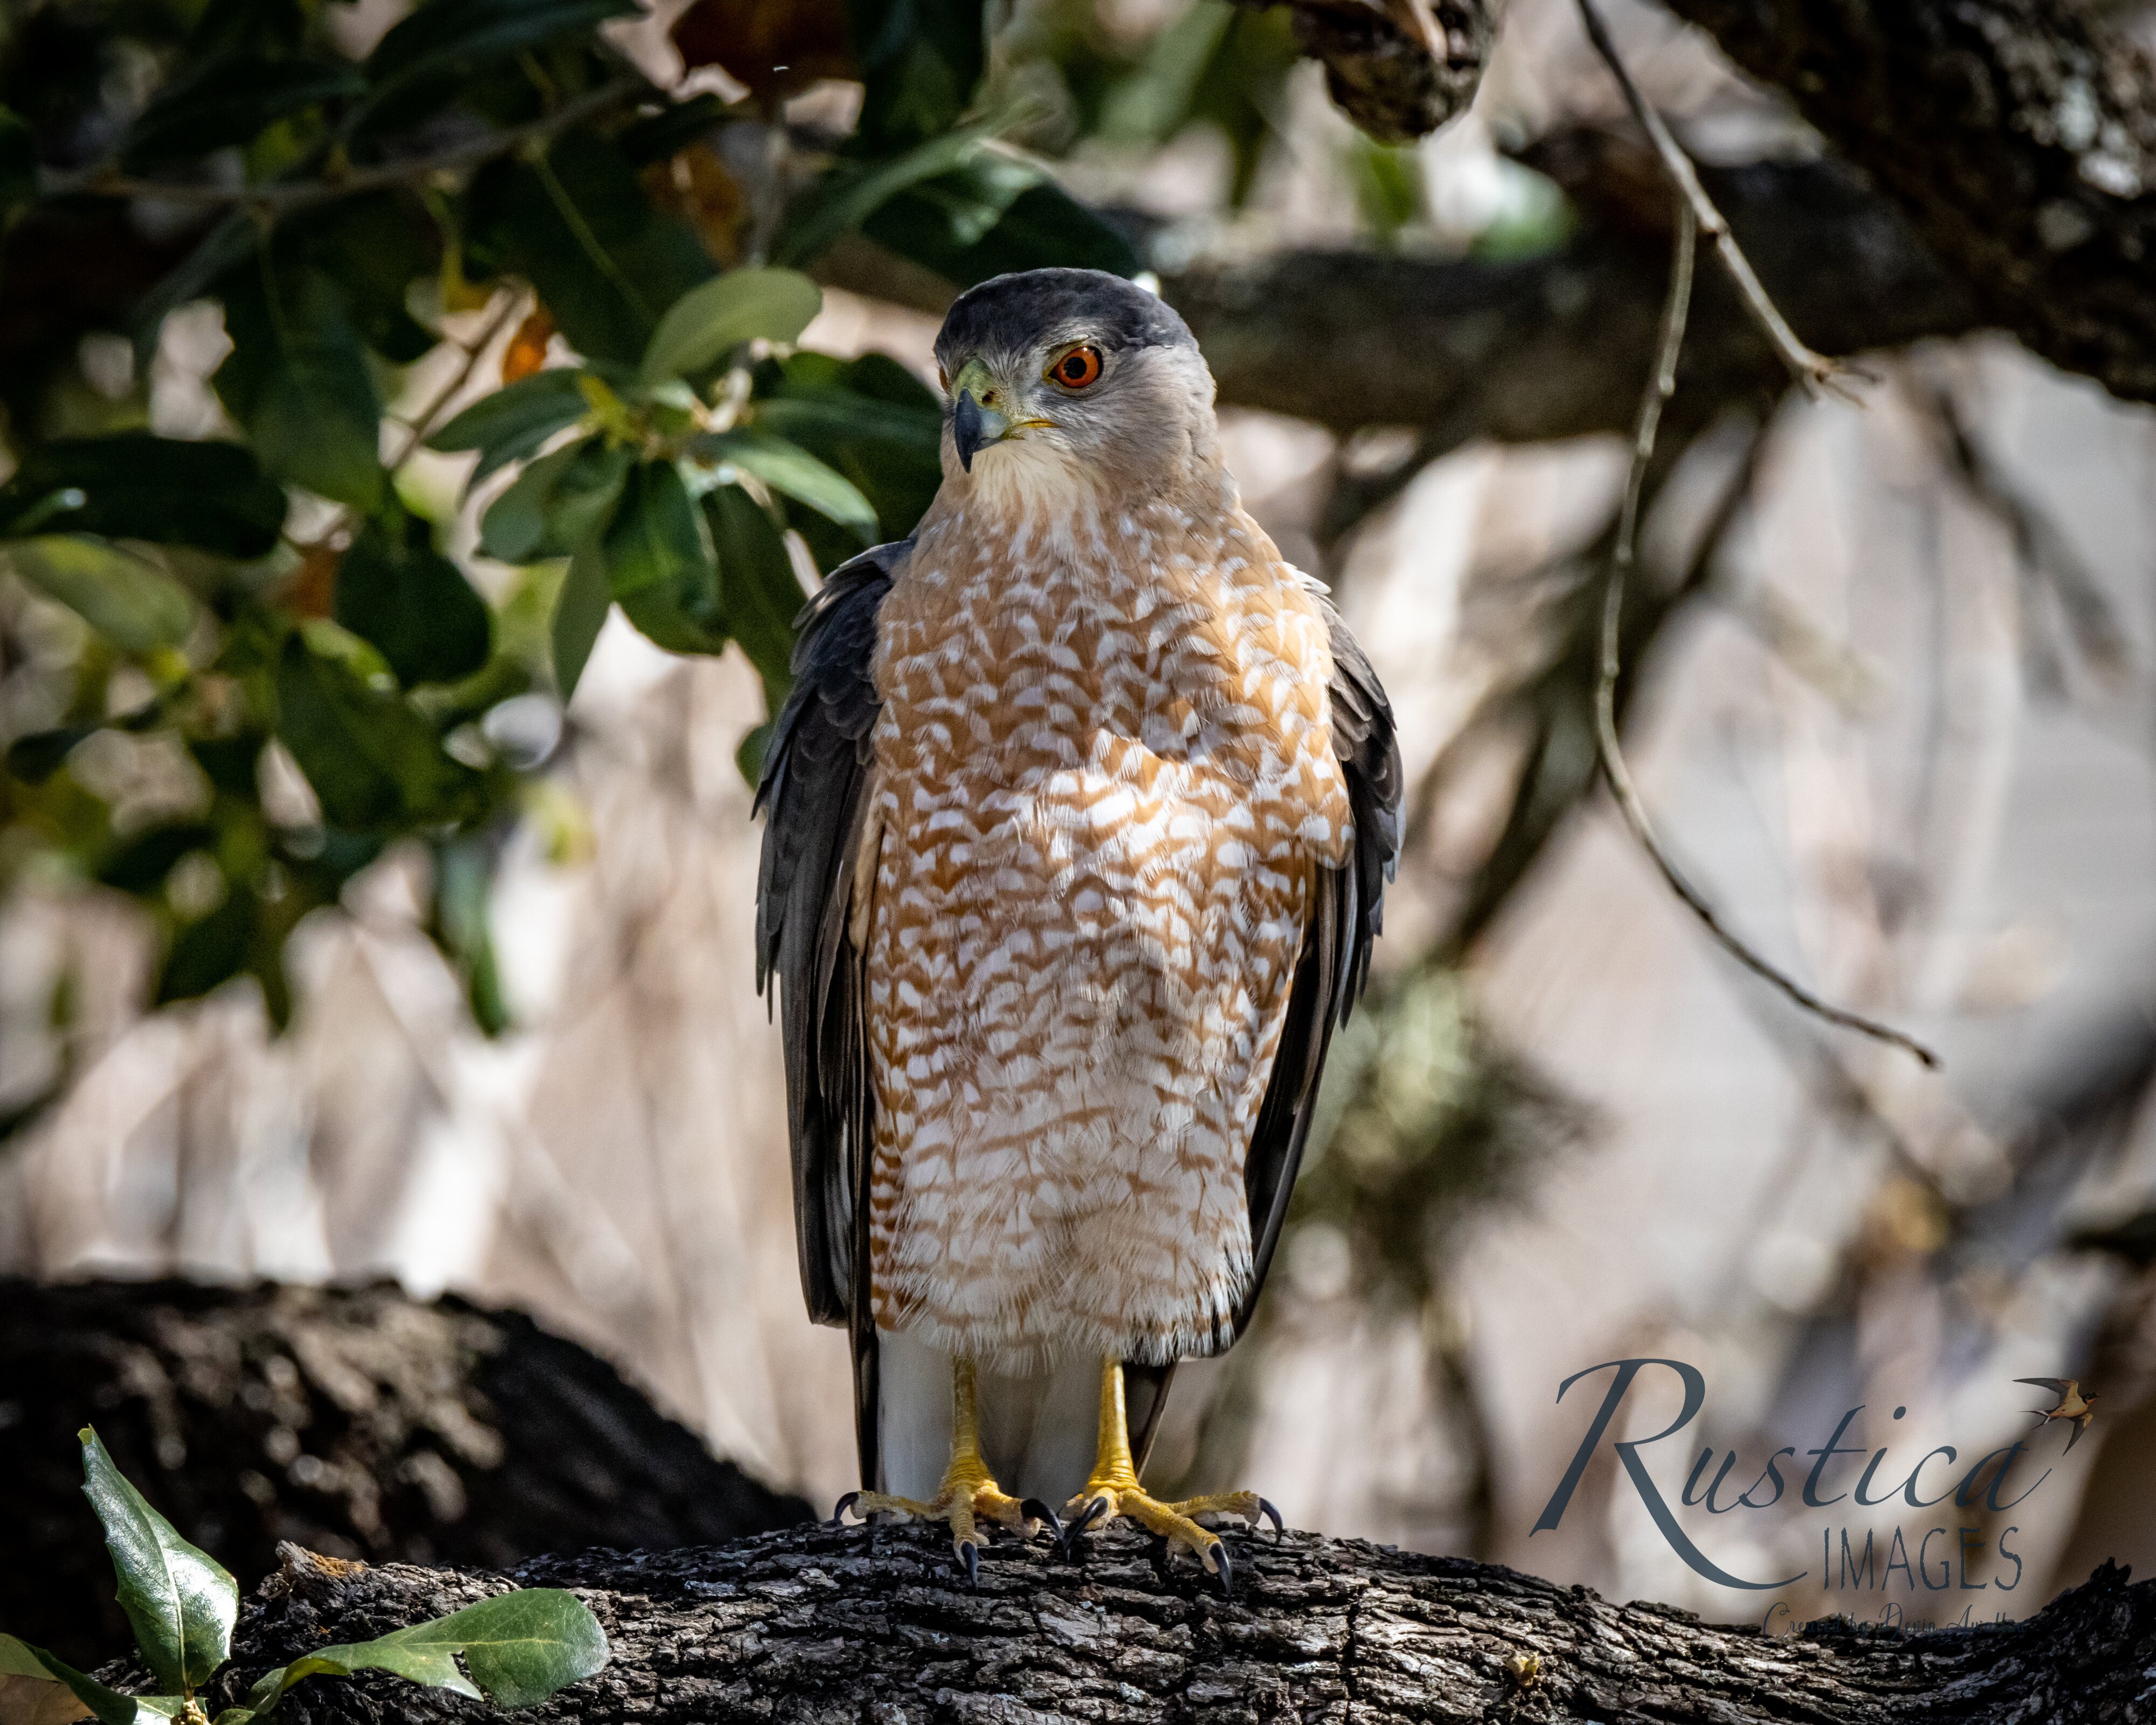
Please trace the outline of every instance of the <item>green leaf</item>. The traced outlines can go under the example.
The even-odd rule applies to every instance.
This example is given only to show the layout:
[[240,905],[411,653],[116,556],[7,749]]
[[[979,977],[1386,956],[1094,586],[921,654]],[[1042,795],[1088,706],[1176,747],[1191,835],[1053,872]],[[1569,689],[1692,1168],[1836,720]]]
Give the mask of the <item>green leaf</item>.
[[187,39],[188,51],[196,55],[254,49],[272,49],[289,53],[295,50],[306,33],[308,0],[208,0],[198,13]]
[[690,290],[666,310],[643,357],[640,376],[647,383],[704,371],[742,342],[757,338],[789,343],[796,340],[821,308],[822,291],[810,279],[788,269],[738,269]]
[[259,733],[249,732],[230,737],[188,739],[188,751],[215,788],[249,801],[257,794],[259,762],[265,738]]
[[606,447],[600,439],[588,438],[530,461],[506,490],[490,505],[482,517],[476,550],[480,556],[518,565],[543,560],[548,501],[572,464],[592,459]]
[[[360,1670],[383,1670],[418,1683],[478,1698],[482,1690],[506,1709],[533,1706],[604,1667],[610,1652],[598,1622],[578,1599],[565,1590],[537,1588],[501,1594],[434,1621],[413,1626],[367,1642],[322,1649],[260,1679],[247,1697],[258,1716],[270,1712],[295,1683],[314,1675],[346,1676]],[[468,1680],[455,1662],[459,1654],[471,1675]]]
[[0,1702],[13,1702],[17,1698],[8,1693],[9,1680],[47,1684],[73,1697],[77,1707],[48,1701],[26,1704],[26,1710],[0,1712],[9,1725],[63,1725],[64,1722],[85,1717],[82,1708],[102,1725],[143,1725],[176,1716],[185,1703],[182,1697],[132,1697],[112,1691],[46,1651],[7,1635],[0,1635]]
[[1103,91],[1097,133],[1115,144],[1142,149],[1164,143],[1194,121],[1204,122],[1229,146],[1235,162],[1228,190],[1229,208],[1244,208],[1265,147],[1276,139],[1283,85],[1300,60],[1294,24],[1285,8],[1261,12],[1208,4],[1194,6],[1154,37],[1141,67]]
[[239,208],[226,216],[138,301],[130,325],[138,372],[146,374],[155,356],[162,321],[175,310],[210,292],[213,285],[253,257],[264,234],[252,211]]
[[368,521],[345,553],[338,568],[332,615],[339,624],[376,645],[403,685],[457,680],[485,665],[492,649],[492,617],[487,604],[454,562],[434,549],[427,524],[393,506],[390,516]]
[[364,69],[370,93],[363,110],[349,122],[351,131],[400,131],[452,100],[477,70],[562,37],[583,34],[608,19],[637,12],[635,0],[434,0],[414,9],[384,35],[367,59]]
[[330,826],[356,830],[405,827],[452,819],[474,803],[480,775],[443,752],[434,729],[404,699],[372,686],[347,659],[313,649],[303,632],[288,636],[278,660],[275,678],[280,735],[312,787]]
[[18,209],[33,202],[38,194],[38,172],[33,134],[27,123],[10,109],[0,105],[0,226]]
[[773,713],[790,685],[794,621],[807,600],[780,532],[762,510],[738,487],[723,487],[705,498],[705,508],[719,563],[721,604],[727,625],[761,675]]
[[760,370],[757,382],[758,398],[821,399],[837,391],[845,392],[849,411],[860,411],[863,403],[875,403],[875,435],[935,441],[942,424],[942,398],[909,368],[887,354],[870,352],[849,362],[824,354],[798,351],[781,362],[771,362]]
[[[709,511],[701,524],[693,524],[688,532],[676,519],[663,532],[654,531],[646,541],[673,547],[673,555],[649,555],[647,563],[631,562],[624,572],[636,584],[614,589],[626,618],[646,637],[669,651],[706,655],[721,652],[732,635],[724,610],[717,551],[708,537]],[[670,517],[675,502],[670,486],[659,491],[660,508]]]
[[118,1471],[92,1429],[85,1426],[78,1435],[83,1447],[84,1491],[102,1525],[118,1580],[118,1601],[133,1630],[145,1662],[162,1687],[192,1693],[229,1656],[230,1636],[238,1613],[238,1587],[233,1577],[205,1553],[182,1539]]
[[843,444],[881,444],[900,446],[935,458],[940,444],[941,413],[932,402],[923,410],[880,401],[842,386],[798,389],[758,401],[754,410],[754,424],[815,451]]
[[158,978],[155,1002],[159,1005],[201,998],[249,968],[262,923],[260,896],[243,883],[229,883],[225,898],[208,914],[177,931]]
[[659,583],[699,578],[697,572],[709,567],[713,557],[697,513],[681,475],[671,462],[643,463],[629,475],[619,505],[603,537],[607,587],[613,598],[621,598]]
[[457,968],[475,1021],[488,1037],[498,1036],[509,1028],[511,1019],[502,988],[491,935],[490,903],[495,868],[490,848],[483,839],[466,838],[434,847],[434,895],[430,932]]
[[[942,407],[936,396],[906,368],[884,355],[870,354],[845,363],[820,354],[797,353],[780,365],[759,367],[759,391],[752,409],[754,426],[778,433],[847,479],[875,506],[877,537],[887,541],[906,537],[932,502],[942,480],[941,458]],[[827,570],[858,552],[858,541],[819,516],[798,506],[788,509],[789,520]]]
[[573,553],[551,619],[550,639],[554,675],[559,696],[565,706],[571,701],[609,609],[607,563],[595,533]]
[[275,547],[288,505],[281,487],[264,475],[253,453],[238,444],[187,441],[132,432],[111,436],[58,440],[35,449],[0,492],[0,536],[29,531],[83,533],[185,545],[243,559],[263,556]]
[[947,131],[969,105],[987,64],[983,0],[848,0],[850,33],[867,89],[858,130],[872,145],[908,141]]
[[423,205],[408,193],[385,191],[337,200],[327,208],[290,219],[285,227],[304,262],[336,284],[353,326],[364,344],[397,365],[413,362],[432,349],[439,338],[409,314],[407,292],[415,278],[435,276],[443,258],[440,230]]
[[861,222],[862,231],[878,243],[967,288],[997,275],[1049,266],[1095,268],[1127,277],[1137,274],[1142,263],[1127,239],[1029,164],[985,152],[957,170],[895,196]]
[[198,821],[151,829],[134,838],[110,856],[97,870],[95,877],[100,883],[131,894],[141,895],[157,891],[181,857],[194,850],[215,848],[219,836],[217,828]]
[[74,747],[95,732],[95,726],[67,726],[32,733],[16,740],[9,745],[5,759],[9,775],[29,785],[43,784],[58,772]]
[[656,212],[633,169],[612,143],[588,131],[572,131],[557,138],[542,158],[498,162],[480,171],[473,180],[465,228],[475,266],[522,275],[531,283],[570,344],[589,359],[634,365],[644,353],[664,308],[715,272],[697,235],[685,222]]
[[1099,123],[1101,131],[1119,143],[1155,146],[1171,140],[1193,117],[1199,84],[1239,15],[1229,5],[1194,5],[1152,39],[1141,64],[1104,90]]
[[865,545],[875,542],[878,512],[857,486],[805,450],[766,431],[752,429],[707,434],[696,439],[691,448],[698,461],[726,463],[758,479],[773,490],[811,508],[858,534]]
[[950,172],[986,149],[996,129],[991,122],[982,122],[932,137],[893,158],[870,165],[848,163],[837,167],[789,206],[783,225],[771,249],[773,259],[780,264],[811,263],[842,233],[862,224],[878,208],[911,187]]
[[234,347],[212,379],[216,390],[272,475],[370,515],[381,506],[386,480],[378,455],[381,408],[360,337],[339,288],[315,269],[299,267],[277,271],[272,288],[251,274],[242,274],[225,295],[225,321]]
[[131,125],[121,146],[121,162],[131,170],[162,162],[203,155],[226,146],[246,143],[274,121],[321,102],[358,93],[365,87],[355,68],[331,62],[307,59],[272,59],[254,53],[217,56],[160,92]]
[[49,535],[10,542],[0,547],[0,556],[16,574],[78,614],[112,644],[124,652],[141,653],[181,643],[192,629],[196,603],[183,586],[146,559],[103,540],[77,535]]
[[579,386],[580,372],[556,368],[529,375],[478,401],[454,417],[429,440],[428,448],[444,452],[479,449],[482,456],[469,482],[475,485],[506,464],[532,456],[550,437],[583,418],[589,408]]
[[999,151],[981,151],[949,171],[909,187],[864,222],[864,229],[886,244],[894,231],[917,224],[948,249],[973,246],[997,224],[1014,199],[1045,179],[1046,172],[1035,163]]
[[634,458],[631,451],[593,437],[532,461],[487,511],[482,521],[480,553],[502,562],[525,563],[569,555],[609,517]]

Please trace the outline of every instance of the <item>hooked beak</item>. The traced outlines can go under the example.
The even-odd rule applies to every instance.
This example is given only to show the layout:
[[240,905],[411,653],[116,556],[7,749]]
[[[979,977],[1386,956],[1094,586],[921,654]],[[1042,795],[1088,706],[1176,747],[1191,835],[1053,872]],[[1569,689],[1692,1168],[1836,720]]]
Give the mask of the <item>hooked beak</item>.
[[1002,412],[981,406],[970,387],[961,387],[957,395],[954,415],[954,442],[963,468],[969,473],[975,454],[985,445],[1002,439],[1010,430],[1010,422]]

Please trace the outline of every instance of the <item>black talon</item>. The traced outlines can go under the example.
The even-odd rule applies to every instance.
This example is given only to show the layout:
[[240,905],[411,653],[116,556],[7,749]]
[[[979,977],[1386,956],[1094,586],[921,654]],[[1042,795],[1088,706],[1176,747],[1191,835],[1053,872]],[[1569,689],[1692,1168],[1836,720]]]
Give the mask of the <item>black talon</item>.
[[1053,1538],[1060,1544],[1064,1537],[1064,1525],[1055,1512],[1043,1501],[1036,1497],[1029,1497],[1020,1504],[1021,1515],[1036,1520],[1045,1524]]
[[978,1545],[971,1538],[959,1543],[957,1551],[972,1588],[978,1590],[979,1581],[979,1555]]
[[844,1526],[844,1517],[848,1510],[857,1503],[860,1495],[860,1491],[848,1491],[837,1502],[829,1525],[834,1527]]
[[1267,1500],[1260,1497],[1258,1500],[1258,1507],[1260,1512],[1271,1521],[1276,1542],[1284,1536],[1284,1524],[1280,1512],[1275,1506]]
[[1105,1517],[1109,1507],[1106,1497],[1096,1497],[1089,1501],[1064,1528],[1060,1537],[1066,1558],[1073,1554],[1077,1542],[1092,1523]]
[[1223,1598],[1233,1598],[1233,1571],[1229,1554],[1224,1542],[1217,1540],[1209,1554],[1217,1561],[1214,1571],[1220,1581]]

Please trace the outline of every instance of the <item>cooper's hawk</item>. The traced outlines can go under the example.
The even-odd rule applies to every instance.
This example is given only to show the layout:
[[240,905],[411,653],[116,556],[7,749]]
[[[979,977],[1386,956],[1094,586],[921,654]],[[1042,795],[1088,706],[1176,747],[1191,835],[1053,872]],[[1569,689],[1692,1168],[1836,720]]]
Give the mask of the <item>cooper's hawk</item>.
[[780,976],[801,1273],[812,1316],[852,1332],[863,1509],[944,1518],[970,1572],[981,1518],[1029,1530],[1066,1500],[1075,1524],[1122,1514],[1188,1549],[1226,1584],[1227,1551],[1198,1515],[1270,1512],[1252,1492],[1163,1504],[1144,1495],[1137,1476],[1175,1361],[1225,1350],[1246,1322],[1277,1240],[1331,1034],[1360,990],[1398,848],[1399,768],[1389,705],[1368,665],[1323,597],[1244,512],[1219,449],[1210,374],[1182,319],[1151,292],[1103,273],[1051,269],[996,278],[956,301],[936,344],[947,396],[942,489],[913,535],[835,570],[805,613],[793,690],[773,732],[757,803],[769,811],[759,879],[758,985]]

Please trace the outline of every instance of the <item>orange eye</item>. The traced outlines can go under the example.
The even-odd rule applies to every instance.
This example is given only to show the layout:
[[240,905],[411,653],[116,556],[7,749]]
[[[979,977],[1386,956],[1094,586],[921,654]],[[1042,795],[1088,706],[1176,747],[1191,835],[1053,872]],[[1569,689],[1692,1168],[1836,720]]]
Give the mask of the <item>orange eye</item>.
[[1067,388],[1083,389],[1096,381],[1101,372],[1101,355],[1091,346],[1081,346],[1069,352],[1051,367],[1048,374],[1052,379]]

